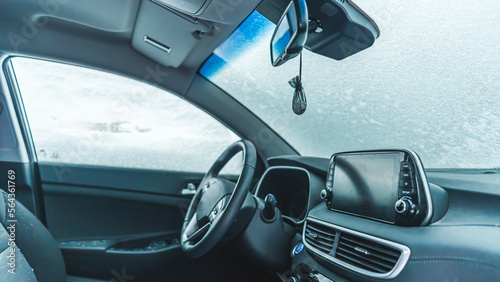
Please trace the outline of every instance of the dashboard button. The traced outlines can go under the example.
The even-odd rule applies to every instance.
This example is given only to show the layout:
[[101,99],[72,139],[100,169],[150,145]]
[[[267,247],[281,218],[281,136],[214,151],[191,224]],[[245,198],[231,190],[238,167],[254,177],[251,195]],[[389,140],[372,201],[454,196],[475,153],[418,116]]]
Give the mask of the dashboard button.
[[300,242],[294,247],[292,252],[293,256],[300,254],[304,248],[304,244],[301,242]]
[[411,164],[409,163],[411,162],[403,161],[405,162],[401,162],[401,171],[413,171],[413,168]]
[[413,195],[415,193],[415,189],[411,188],[413,189],[406,190],[400,189],[398,193],[399,196],[404,196]]
[[411,171],[401,171],[400,175],[400,179],[414,179],[414,173]]
[[407,179],[403,178],[404,179],[400,179],[399,183],[399,187],[402,189],[407,190],[412,189],[414,186],[413,181],[411,179]]
[[326,189],[322,189],[320,193],[320,198],[325,201],[330,199],[331,197],[332,192]]
[[411,195],[415,193],[415,188],[414,181],[410,178],[408,178],[402,177],[399,182],[399,193],[398,191],[399,196]]

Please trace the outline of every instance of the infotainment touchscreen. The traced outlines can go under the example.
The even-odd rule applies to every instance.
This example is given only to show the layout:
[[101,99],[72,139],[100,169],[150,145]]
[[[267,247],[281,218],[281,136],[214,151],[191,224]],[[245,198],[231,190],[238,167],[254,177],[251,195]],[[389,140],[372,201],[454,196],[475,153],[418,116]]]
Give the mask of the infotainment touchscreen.
[[335,156],[335,163],[333,175],[332,199],[330,207],[335,210],[362,216],[383,221],[390,223],[394,223],[396,219],[395,203],[398,199],[398,190],[400,166],[403,157],[403,153],[397,152],[387,152],[379,153],[373,152],[360,154],[353,153],[341,154]]

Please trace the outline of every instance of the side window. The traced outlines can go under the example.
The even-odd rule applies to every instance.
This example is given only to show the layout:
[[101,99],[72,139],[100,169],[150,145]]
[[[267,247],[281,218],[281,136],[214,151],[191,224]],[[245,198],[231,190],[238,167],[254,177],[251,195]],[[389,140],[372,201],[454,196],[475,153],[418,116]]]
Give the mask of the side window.
[[217,157],[229,145],[239,139],[234,133],[206,113],[182,99],[165,91],[141,82],[105,72],[75,66],[24,58],[13,58],[12,62],[26,111],[38,158],[39,163],[61,163],[181,171],[206,172]]

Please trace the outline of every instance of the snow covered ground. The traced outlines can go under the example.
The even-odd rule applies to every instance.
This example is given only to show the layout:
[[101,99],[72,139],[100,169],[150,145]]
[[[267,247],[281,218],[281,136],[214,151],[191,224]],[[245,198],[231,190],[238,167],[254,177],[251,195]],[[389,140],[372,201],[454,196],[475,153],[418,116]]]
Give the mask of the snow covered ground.
[[27,113],[39,160],[43,162],[54,162],[169,170],[205,172],[224,149],[239,138],[213,118],[187,102],[169,93],[144,83],[110,74],[71,66],[27,59],[15,58],[13,62]]

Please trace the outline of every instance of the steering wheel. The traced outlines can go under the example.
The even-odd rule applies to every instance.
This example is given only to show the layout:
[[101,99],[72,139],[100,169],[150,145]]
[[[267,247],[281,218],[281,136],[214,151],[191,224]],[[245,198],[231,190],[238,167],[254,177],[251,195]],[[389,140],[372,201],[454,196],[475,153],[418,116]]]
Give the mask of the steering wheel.
[[[254,146],[250,141],[244,140],[240,140],[229,146],[218,158],[204,177],[191,201],[184,220],[181,235],[181,246],[183,251],[190,257],[198,257],[204,255],[216,245],[221,240],[236,218],[247,195],[253,179],[257,157],[256,151]],[[219,177],[219,173],[232,157],[236,155],[241,150],[243,154],[243,167],[236,184],[228,180]]]

